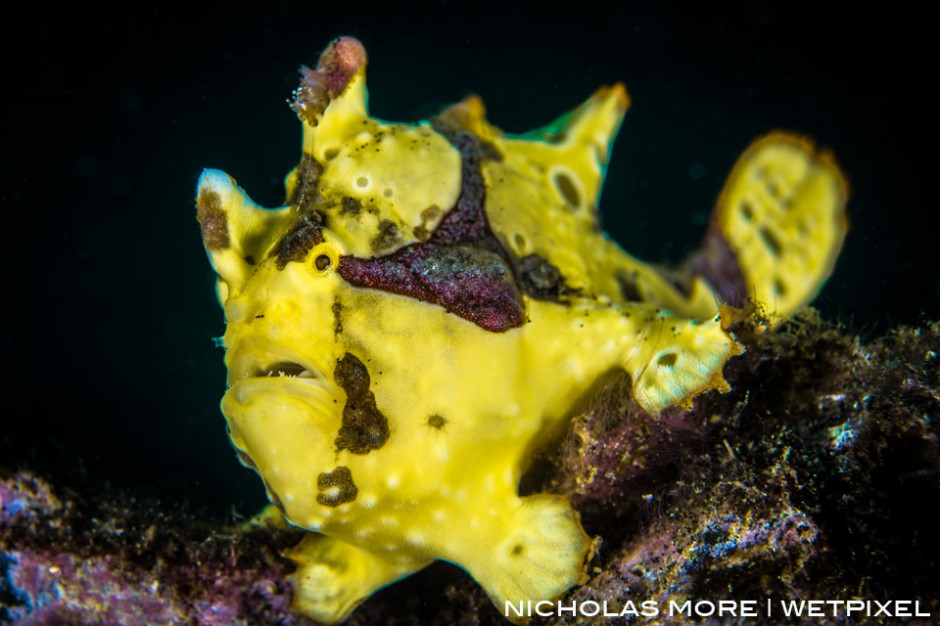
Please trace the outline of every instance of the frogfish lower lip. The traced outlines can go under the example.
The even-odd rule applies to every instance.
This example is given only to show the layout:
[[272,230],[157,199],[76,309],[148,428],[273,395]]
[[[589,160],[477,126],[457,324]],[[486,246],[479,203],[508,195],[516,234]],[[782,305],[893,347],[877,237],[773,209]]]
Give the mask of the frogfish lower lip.
[[335,396],[332,390],[334,386],[318,372],[293,361],[276,361],[258,368],[243,378],[230,388],[229,392],[241,404],[247,403],[256,395],[279,395],[295,396],[314,406],[334,404]]

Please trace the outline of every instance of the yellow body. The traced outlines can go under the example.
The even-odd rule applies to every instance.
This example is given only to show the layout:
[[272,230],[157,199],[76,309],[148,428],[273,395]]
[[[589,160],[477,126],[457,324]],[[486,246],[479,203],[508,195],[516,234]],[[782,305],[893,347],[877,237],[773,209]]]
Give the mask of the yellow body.
[[[562,273],[566,288],[556,299],[523,296],[525,323],[499,331],[487,330],[437,304],[383,290],[353,285],[336,271],[344,257],[378,258],[427,240],[461,194],[461,153],[433,126],[391,124],[368,117],[363,63],[317,117],[303,120],[305,164],[287,177],[289,205],[276,209],[260,209],[222,172],[207,169],[200,180],[198,208],[207,250],[219,277],[219,295],[227,320],[225,343],[230,386],[221,405],[242,460],[259,472],[271,498],[291,524],[313,532],[289,554],[296,562],[295,607],[321,622],[339,622],[375,590],[440,558],[469,570],[502,611],[506,602],[552,599],[579,581],[591,543],[567,501],[552,495],[517,496],[519,480],[536,449],[562,430],[578,398],[607,371],[624,368],[631,376],[636,400],[653,414],[712,388],[723,389],[722,365],[742,349],[720,323],[719,300],[703,278],[690,276],[682,293],[657,270],[630,257],[600,232],[594,215],[609,148],[629,101],[622,85],[601,89],[573,113],[543,130],[510,138],[486,122],[481,102],[472,97],[442,113],[438,125],[473,135],[489,156],[481,161],[488,226],[511,259],[535,254]],[[777,293],[777,313],[784,316],[811,298],[830,271],[844,233],[844,185],[832,161],[819,158],[809,146],[782,135],[755,148],[761,167],[779,168],[781,192],[801,198],[800,181],[812,178],[812,198],[796,204],[817,231],[820,249],[795,255],[785,274],[806,279],[796,296],[784,303]],[[767,260],[766,240],[747,235],[748,224],[722,217],[753,190],[749,161],[739,163],[717,215],[741,258]],[[285,244],[314,206],[323,220],[304,248]],[[745,274],[751,291],[760,296],[780,280],[772,263]],[[803,243],[794,232],[779,231],[775,256]],[[356,418],[372,433],[365,443],[343,431]],[[771,202],[748,223],[775,229]],[[625,274],[641,301],[626,301],[621,290]]]

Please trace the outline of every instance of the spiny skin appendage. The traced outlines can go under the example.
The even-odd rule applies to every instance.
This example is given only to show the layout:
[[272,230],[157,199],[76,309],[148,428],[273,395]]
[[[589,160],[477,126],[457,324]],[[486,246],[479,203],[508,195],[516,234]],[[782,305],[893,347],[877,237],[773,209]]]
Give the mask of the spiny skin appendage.
[[[207,169],[199,180],[197,214],[228,325],[224,338],[229,387],[221,406],[241,462],[259,473],[272,503],[292,525],[312,531],[289,555],[296,563],[294,607],[322,623],[340,622],[374,591],[441,558],[471,573],[502,611],[506,602],[552,600],[580,581],[592,543],[567,500],[549,495],[518,496],[519,480],[537,450],[561,434],[582,395],[613,369],[629,372],[636,401],[652,415],[711,389],[728,390],[721,373],[726,360],[743,351],[721,319],[720,300],[706,273],[666,273],[629,256],[603,235],[597,223],[597,205],[610,147],[629,102],[623,85],[602,88],[572,113],[526,135],[508,136],[487,121],[482,102],[474,96],[452,106],[428,124],[391,124],[370,117],[366,106],[365,53],[358,41],[342,39],[328,47],[317,70],[307,70],[293,106],[304,123],[303,158],[286,180],[285,206],[266,210],[254,204],[227,174]],[[759,298],[785,279],[786,299],[777,294],[777,311],[787,313],[813,295],[828,274],[844,233],[844,184],[831,159],[787,135],[773,135],[757,142],[735,166],[712,225],[747,284],[739,286]],[[753,206],[746,221],[739,207]]]

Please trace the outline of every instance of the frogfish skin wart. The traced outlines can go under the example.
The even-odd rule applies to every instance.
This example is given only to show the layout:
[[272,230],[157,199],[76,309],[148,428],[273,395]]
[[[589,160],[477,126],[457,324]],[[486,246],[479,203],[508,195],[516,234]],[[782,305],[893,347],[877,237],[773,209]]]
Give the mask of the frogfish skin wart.
[[711,389],[727,390],[722,366],[743,349],[726,327],[729,308],[756,301],[772,319],[782,319],[813,298],[831,272],[846,231],[847,186],[833,158],[803,138],[776,131],[755,141],[739,159],[723,189],[702,248],[680,267],[667,269],[641,263],[604,236],[598,224],[597,205],[611,143],[630,101],[622,84],[601,88],[577,108],[546,126],[522,135],[507,135],[487,121],[482,101],[472,96],[417,124],[390,123],[370,117],[366,105],[365,52],[358,40],[341,37],[328,46],[315,70],[306,67],[292,106],[304,126],[301,163],[286,178],[286,204],[273,210],[259,207],[222,171],[206,169],[198,183],[198,219],[228,324],[224,337],[229,384],[221,406],[241,462],[260,474],[272,502],[290,524],[310,532],[288,555],[296,562],[294,607],[324,624],[340,622],[373,592],[442,558],[467,570],[502,611],[506,602],[552,600],[580,581],[592,543],[567,500],[551,494],[518,496],[519,480],[537,450],[562,432],[579,397],[608,371],[626,370],[637,402],[652,415]]

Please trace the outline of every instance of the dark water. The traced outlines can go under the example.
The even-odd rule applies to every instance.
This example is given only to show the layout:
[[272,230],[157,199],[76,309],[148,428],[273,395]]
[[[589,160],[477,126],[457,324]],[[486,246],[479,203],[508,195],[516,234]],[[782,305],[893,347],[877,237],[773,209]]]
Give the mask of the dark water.
[[602,205],[606,227],[633,255],[659,262],[678,261],[695,246],[725,175],[750,138],[778,127],[804,133],[833,149],[851,181],[851,231],[835,275],[817,302],[826,318],[842,320],[866,334],[940,315],[940,281],[936,243],[937,101],[927,90],[940,74],[936,38],[923,18],[877,12],[826,17],[764,9],[724,17],[696,10],[592,8],[552,15],[445,2],[411,14],[389,6],[375,14],[348,4],[306,3],[303,11],[273,3],[246,15],[230,9],[126,10],[86,22],[82,12],[7,16],[3,48],[2,235],[6,286],[0,335],[8,373],[2,378],[0,466],[28,465],[63,480],[130,486],[171,499],[191,499],[223,512],[233,503],[247,513],[264,499],[259,481],[238,466],[229,448],[217,404],[225,387],[221,353],[210,341],[224,330],[194,217],[193,188],[202,166],[224,168],[263,205],[282,201],[281,179],[299,155],[300,126],[286,105],[301,63],[313,64],[328,41],[341,33],[360,37],[370,54],[371,109],[380,118],[405,121],[425,117],[472,91],[485,98],[491,121],[514,133],[545,123],[582,100],[601,84],[624,80],[634,101],[614,149]]

